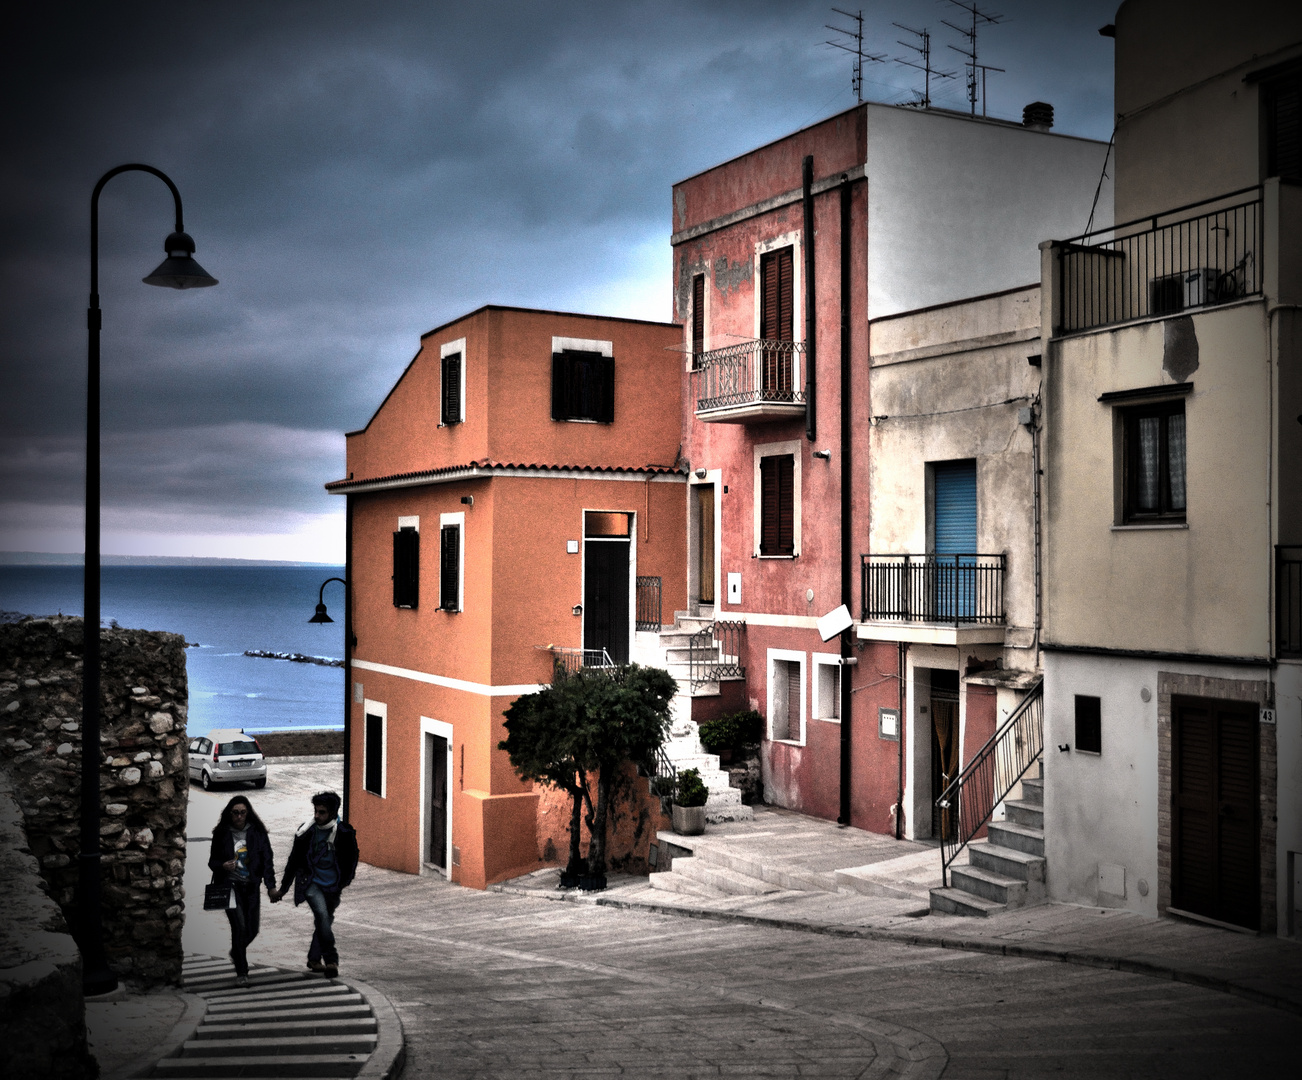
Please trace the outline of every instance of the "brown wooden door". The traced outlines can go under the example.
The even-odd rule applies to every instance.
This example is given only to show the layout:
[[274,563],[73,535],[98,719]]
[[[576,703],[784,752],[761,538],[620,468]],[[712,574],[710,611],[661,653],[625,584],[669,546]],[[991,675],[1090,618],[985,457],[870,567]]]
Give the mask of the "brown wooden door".
[[715,604],[715,594],[714,537],[715,533],[714,512],[714,485],[697,485],[695,489],[698,503],[698,555],[697,564],[698,586],[698,601],[703,604]]
[[1257,930],[1260,912],[1258,762],[1257,708],[1250,704],[1213,700],[1176,698],[1173,703],[1172,905],[1176,908]]
[[956,811],[954,807],[943,810],[934,804],[958,773],[958,701],[953,699],[938,697],[933,694],[931,700],[932,722],[932,773],[933,837],[954,840],[956,833]]

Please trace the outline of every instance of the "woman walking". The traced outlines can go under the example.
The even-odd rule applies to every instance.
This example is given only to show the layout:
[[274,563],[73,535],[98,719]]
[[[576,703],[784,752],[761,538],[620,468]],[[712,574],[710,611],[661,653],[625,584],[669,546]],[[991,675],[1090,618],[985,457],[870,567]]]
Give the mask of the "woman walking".
[[209,862],[214,884],[222,883],[223,877],[232,885],[226,913],[231,929],[231,955],[239,986],[248,986],[247,946],[258,936],[260,922],[260,893],[263,883],[271,893],[275,884],[273,854],[266,828],[245,797],[236,795],[228,802],[213,832]]

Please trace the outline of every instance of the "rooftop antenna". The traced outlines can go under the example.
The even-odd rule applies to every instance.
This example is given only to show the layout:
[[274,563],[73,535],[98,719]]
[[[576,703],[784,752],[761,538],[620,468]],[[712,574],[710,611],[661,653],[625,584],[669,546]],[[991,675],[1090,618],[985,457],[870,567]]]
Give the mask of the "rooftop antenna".
[[898,43],[920,54],[922,63],[902,58],[895,58],[895,62],[924,71],[924,90],[920,101],[913,103],[927,110],[931,107],[930,85],[932,77],[943,78],[953,78],[956,73],[940,71],[931,66],[930,34],[926,28],[918,30],[897,22],[891,24],[920,38],[921,46],[897,39]]
[[866,60],[873,62],[884,62],[886,58],[884,54],[868,54],[863,51],[863,15],[862,10],[853,13],[832,7],[833,11],[855,21],[856,28],[851,30],[825,23],[826,28],[853,40],[853,47],[841,41],[828,40],[826,44],[848,51],[854,56],[852,79],[852,86],[858,103],[862,103],[862,62]]
[[977,44],[978,27],[983,23],[993,25],[1002,21],[1003,15],[982,12],[974,1],[966,3],[961,0],[949,0],[949,2],[971,14],[972,20],[970,29],[956,25],[946,20],[942,20],[943,24],[957,31],[967,39],[969,48],[965,49],[952,45],[948,47],[965,56],[968,61],[967,95],[971,105],[971,114],[975,117],[975,108],[978,94],[977,83],[977,72],[982,69],[981,82],[981,94],[983,105],[983,117],[985,113],[984,93],[985,85],[985,69],[1000,71],[1004,69],[984,67],[978,63]]

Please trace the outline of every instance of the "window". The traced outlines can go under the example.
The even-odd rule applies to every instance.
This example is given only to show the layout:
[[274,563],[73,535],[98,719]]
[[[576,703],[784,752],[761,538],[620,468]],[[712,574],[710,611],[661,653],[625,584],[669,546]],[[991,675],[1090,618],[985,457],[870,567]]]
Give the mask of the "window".
[[1266,133],[1266,176],[1295,180],[1302,179],[1302,66],[1265,83],[1261,89]]
[[1101,698],[1091,696],[1075,695],[1075,747],[1077,751],[1096,754],[1101,754]]
[[[794,325],[793,314],[793,247],[786,247],[761,255],[761,285],[760,338],[770,341],[792,342]],[[762,389],[767,400],[791,400],[794,387],[793,352],[788,349],[765,349],[761,358]]]
[[439,608],[444,611],[457,612],[463,609],[464,565],[462,555],[465,512],[440,514],[439,599]]
[[769,665],[768,696],[769,740],[774,741],[789,741],[804,744],[804,676],[805,658],[803,653],[772,649],[768,653]]
[[367,701],[364,706],[365,715],[362,770],[364,790],[385,797],[387,707],[382,703]]
[[791,556],[795,554],[794,533],[794,454],[783,454],[760,458],[760,501],[761,507],[760,554],[768,556]]
[[441,357],[442,377],[441,402],[441,424],[448,425],[459,423],[463,418],[461,404],[462,355],[459,351]]
[[692,337],[691,348],[693,369],[699,365],[701,355],[704,351],[705,329],[705,277],[702,273],[692,277],[692,322],[691,327]]
[[395,607],[413,609],[418,606],[419,586],[419,532],[417,527],[400,524],[399,530],[393,533],[393,603]]
[[814,654],[814,718],[819,720],[839,722],[840,718],[841,667],[839,655],[825,654]]
[[1158,521],[1184,522],[1186,514],[1186,441],[1185,408],[1183,400],[1132,407],[1122,410],[1124,447],[1123,486],[1123,523]]
[[566,348],[553,354],[552,395],[552,419],[560,421],[573,420],[612,423],[614,418],[614,362],[612,356],[601,352]]

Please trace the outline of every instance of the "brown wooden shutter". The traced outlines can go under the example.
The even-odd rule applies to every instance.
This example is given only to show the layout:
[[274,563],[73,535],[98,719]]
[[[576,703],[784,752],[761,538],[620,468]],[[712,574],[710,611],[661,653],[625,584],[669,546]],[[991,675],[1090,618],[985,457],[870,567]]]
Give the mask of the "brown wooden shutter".
[[613,357],[598,356],[592,359],[599,376],[599,393],[597,397],[597,414],[592,418],[601,422],[610,423],[614,422],[615,388],[615,366]]
[[704,349],[705,295],[705,275],[697,275],[693,277],[692,294],[692,350],[694,367]]
[[568,359],[564,353],[554,353],[552,360],[552,395],[551,416],[553,420],[564,420],[569,419],[567,386],[568,378]]
[[393,603],[395,607],[416,608],[418,604],[419,570],[419,531],[409,527],[404,527],[393,534]]
[[446,425],[460,422],[463,418],[461,414],[461,366],[462,358],[460,353],[454,353],[442,358],[442,397],[441,422]]
[[777,459],[778,545],[778,554],[787,555],[794,555],[794,460],[792,455],[783,455]]
[[776,457],[761,458],[760,466],[761,480],[761,521],[760,554],[765,555],[776,554],[778,542],[778,523],[777,474]]
[[792,454],[761,458],[761,525],[760,554],[765,555],[794,555],[794,458]]
[[1267,149],[1267,176],[1277,176],[1288,179],[1302,179],[1302,75],[1295,74],[1266,87]]
[[801,665],[795,661],[786,661],[787,671],[787,697],[788,739],[799,740],[801,733],[802,698],[801,671]]
[[440,575],[440,608],[453,612],[459,609],[460,563],[460,527],[456,525],[446,525],[441,528]]

